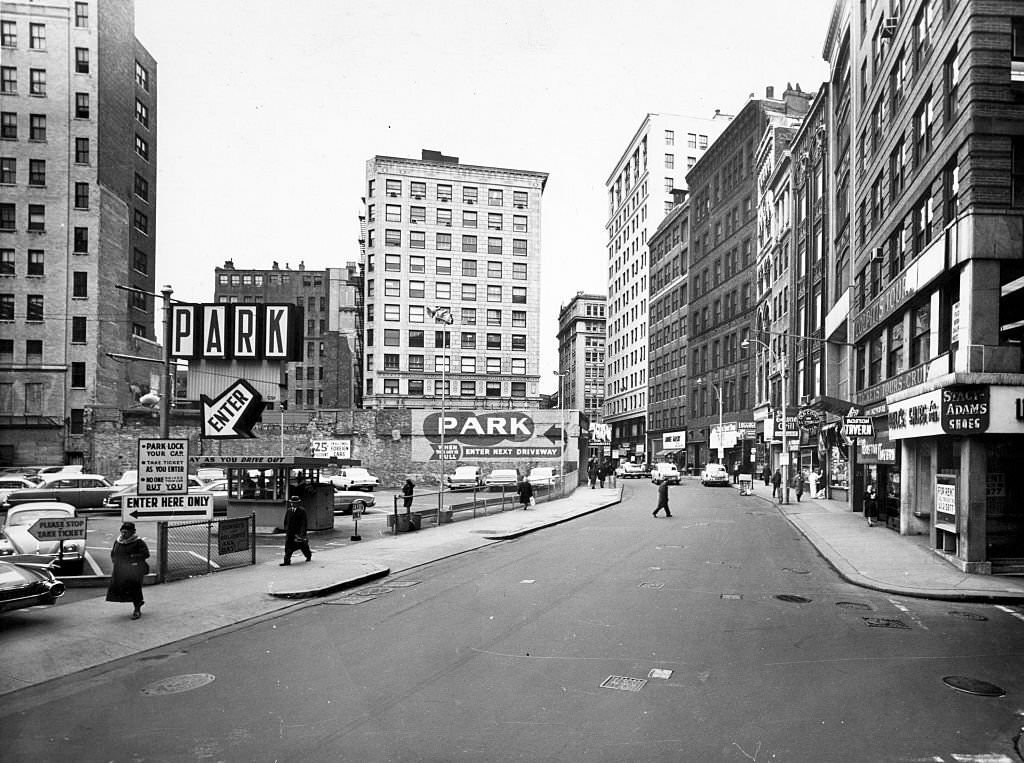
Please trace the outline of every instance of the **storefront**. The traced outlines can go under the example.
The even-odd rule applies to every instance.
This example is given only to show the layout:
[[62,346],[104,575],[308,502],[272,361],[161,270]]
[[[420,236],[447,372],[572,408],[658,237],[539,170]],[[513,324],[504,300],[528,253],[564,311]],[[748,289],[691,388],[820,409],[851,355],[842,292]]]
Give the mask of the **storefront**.
[[843,434],[841,422],[833,422],[822,427],[819,435],[820,443],[819,457],[825,482],[826,497],[834,500],[849,501],[850,491],[850,476],[849,461],[850,440]]
[[900,446],[904,480],[902,486],[904,522],[929,534],[932,549],[967,573],[1024,573],[1024,387],[977,383],[946,386],[913,395],[891,397],[888,406],[889,438]]

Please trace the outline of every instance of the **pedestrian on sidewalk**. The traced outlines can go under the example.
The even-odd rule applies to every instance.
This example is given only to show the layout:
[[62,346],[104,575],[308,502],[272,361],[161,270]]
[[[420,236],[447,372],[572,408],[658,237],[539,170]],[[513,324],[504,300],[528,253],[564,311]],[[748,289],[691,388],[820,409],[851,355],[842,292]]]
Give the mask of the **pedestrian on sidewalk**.
[[734,461],[733,466],[733,484],[738,484],[739,480],[740,470],[740,465],[739,461]]
[[762,472],[762,477],[764,482],[764,486],[767,487],[771,484],[772,473],[768,465],[765,465]]
[[774,498],[778,496],[781,500],[782,494],[781,488],[782,480],[781,470],[777,468],[772,477],[772,497]]
[[603,489],[605,485],[605,481],[608,475],[608,466],[607,462],[601,462],[598,468],[598,473],[599,487]]
[[864,505],[864,515],[867,521],[869,527],[875,526],[875,521],[878,515],[878,508],[876,490],[874,484],[870,484],[865,490]]
[[588,466],[588,476],[591,488],[595,490],[597,480],[598,466],[594,459],[590,459]]
[[795,489],[797,502],[800,502],[805,486],[805,478],[802,470],[798,470],[795,480]]
[[143,577],[150,571],[146,560],[151,555],[144,540],[137,536],[135,523],[125,521],[120,528],[120,535],[114,542],[111,552],[113,567],[110,581],[105,600],[112,602],[132,602],[134,606],[131,619],[139,619],[144,601],[142,590]]
[[616,469],[610,460],[606,461],[607,475],[609,482],[609,486],[614,488],[616,483]]
[[283,523],[285,534],[284,560],[279,566],[289,566],[291,562],[291,556],[297,550],[302,552],[307,562],[311,560],[312,553],[308,544],[307,531],[308,521],[306,512],[302,505],[301,497],[294,495],[289,500]]
[[658,502],[656,508],[653,512],[652,516],[657,517],[659,512],[664,509],[666,518],[670,518],[672,515],[669,508],[668,490],[669,486],[667,480],[663,480],[659,485],[658,494]]
[[415,486],[411,478],[407,478],[402,488],[403,502],[404,507],[408,513],[412,507],[414,491]]
[[519,500],[522,505],[523,510],[527,510],[530,506],[535,504],[532,484],[520,475],[517,487],[517,493]]

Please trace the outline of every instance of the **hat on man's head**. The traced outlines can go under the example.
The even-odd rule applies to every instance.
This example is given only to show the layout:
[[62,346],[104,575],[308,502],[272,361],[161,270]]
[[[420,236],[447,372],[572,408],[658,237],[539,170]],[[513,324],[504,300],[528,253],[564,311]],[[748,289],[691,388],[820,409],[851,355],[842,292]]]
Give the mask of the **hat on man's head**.
[[288,499],[290,503],[294,504],[301,503],[301,498],[298,496],[293,495]]

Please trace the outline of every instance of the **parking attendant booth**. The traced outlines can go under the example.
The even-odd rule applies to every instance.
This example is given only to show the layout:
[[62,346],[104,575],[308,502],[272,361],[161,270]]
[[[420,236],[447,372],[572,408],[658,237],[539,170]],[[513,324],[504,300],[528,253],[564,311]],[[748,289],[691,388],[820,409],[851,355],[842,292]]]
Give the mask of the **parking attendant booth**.
[[344,467],[361,465],[359,460],[330,458],[237,456],[195,456],[190,458],[191,468],[219,468],[224,470],[228,480],[227,517],[247,517],[255,513],[257,531],[280,530],[288,499],[293,495],[300,496],[308,518],[308,529],[312,531],[332,529],[334,520],[334,489],[331,483],[320,483],[320,470],[326,467]]

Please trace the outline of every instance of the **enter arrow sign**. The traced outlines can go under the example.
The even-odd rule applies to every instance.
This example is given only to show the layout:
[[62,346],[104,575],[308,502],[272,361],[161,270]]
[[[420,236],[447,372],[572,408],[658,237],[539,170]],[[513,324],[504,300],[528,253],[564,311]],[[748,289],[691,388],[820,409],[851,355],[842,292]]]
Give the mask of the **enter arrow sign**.
[[[162,520],[168,519],[168,510],[156,510],[152,511],[138,510],[133,510],[127,514],[134,518],[141,519],[154,518],[158,517]],[[207,517],[209,513],[205,510],[174,510],[172,514],[173,520],[192,517]]]
[[253,438],[252,426],[260,420],[265,406],[261,394],[247,380],[239,379],[226,390],[213,400],[201,394],[203,423],[203,437],[223,439]]

